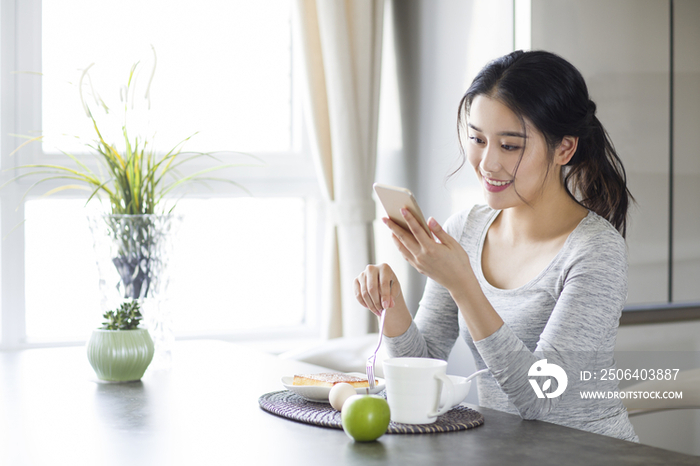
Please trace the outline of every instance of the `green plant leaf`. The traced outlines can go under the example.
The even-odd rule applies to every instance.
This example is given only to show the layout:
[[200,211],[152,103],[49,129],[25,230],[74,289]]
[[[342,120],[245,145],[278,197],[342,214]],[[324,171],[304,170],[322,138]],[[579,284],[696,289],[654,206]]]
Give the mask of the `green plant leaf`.
[[160,198],[162,199],[164,195],[171,191],[171,190],[184,183],[188,181],[198,177],[204,174],[220,170],[227,168],[239,166],[238,164],[228,164],[221,166],[213,167],[201,170],[190,175],[184,177],[170,184],[165,186],[162,191]]
[[57,187],[43,194],[41,197],[46,197],[61,191],[72,189],[88,191],[90,191],[89,188],[88,188],[83,185],[62,185],[64,186]]
[[25,146],[33,142],[43,139],[44,135],[40,136],[34,137],[26,141],[19,146],[8,155],[11,156],[18,152],[20,150]]
[[129,330],[138,328],[138,326],[143,317],[140,311],[139,301],[134,300],[124,301],[117,309],[108,311],[103,315],[104,321],[101,328],[107,330]]

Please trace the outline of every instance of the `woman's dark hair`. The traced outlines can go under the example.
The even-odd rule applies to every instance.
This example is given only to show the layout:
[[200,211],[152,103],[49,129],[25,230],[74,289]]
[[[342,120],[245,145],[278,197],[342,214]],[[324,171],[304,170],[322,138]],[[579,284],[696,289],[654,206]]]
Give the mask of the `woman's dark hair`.
[[626,185],[626,174],[623,166],[606,131],[596,116],[596,105],[590,100],[586,84],[580,72],[566,60],[552,53],[541,51],[515,51],[489,63],[479,72],[459,104],[458,117],[458,131],[464,164],[464,146],[462,142],[463,120],[468,114],[474,98],[480,95],[488,96],[501,102],[514,112],[525,128],[525,119],[529,120],[543,135],[551,155],[565,136],[578,137],[577,149],[565,168],[564,186],[568,193],[580,204],[606,219],[625,237],[628,205],[633,199]]

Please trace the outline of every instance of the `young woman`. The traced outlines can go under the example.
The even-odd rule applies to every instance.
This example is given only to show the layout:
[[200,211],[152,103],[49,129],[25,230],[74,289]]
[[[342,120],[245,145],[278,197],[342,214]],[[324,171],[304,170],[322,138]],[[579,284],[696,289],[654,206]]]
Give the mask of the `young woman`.
[[[478,369],[489,368],[489,374],[478,379],[479,405],[519,414],[523,419],[538,419],[632,441],[638,441],[620,398],[584,399],[582,391],[617,392],[617,381],[600,380],[603,369],[614,368],[613,354],[619,319],[627,296],[627,259],[624,238],[629,195],[624,169],[599,119],[581,74],[568,62],[552,53],[517,51],[491,62],[479,73],[459,104],[458,131],[463,150],[483,188],[487,204],[450,217],[443,228],[432,218],[428,220],[434,239],[425,233],[407,210],[403,210],[410,232],[384,217],[402,257],[429,279],[414,321],[403,298],[397,277],[388,265],[371,265],[354,281],[358,302],[378,315],[386,308],[385,339],[392,355],[446,359],[459,335],[469,344]],[[562,368],[567,378],[548,382],[537,374],[550,375],[554,364]],[[582,370],[597,375],[596,379],[582,380]]]

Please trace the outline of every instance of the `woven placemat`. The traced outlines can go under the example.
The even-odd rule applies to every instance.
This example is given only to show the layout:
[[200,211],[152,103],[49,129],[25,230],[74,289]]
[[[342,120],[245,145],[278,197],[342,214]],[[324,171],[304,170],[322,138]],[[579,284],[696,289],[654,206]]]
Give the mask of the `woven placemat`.
[[[309,424],[331,428],[342,429],[341,413],[332,408],[329,404],[312,402],[305,399],[287,390],[264,394],[258,400],[262,409],[276,415]],[[480,426],[484,423],[483,415],[477,411],[463,406],[457,406],[443,415],[438,417],[435,423],[422,425],[414,425],[391,422],[388,429],[387,434],[411,434],[451,432],[469,429]]]

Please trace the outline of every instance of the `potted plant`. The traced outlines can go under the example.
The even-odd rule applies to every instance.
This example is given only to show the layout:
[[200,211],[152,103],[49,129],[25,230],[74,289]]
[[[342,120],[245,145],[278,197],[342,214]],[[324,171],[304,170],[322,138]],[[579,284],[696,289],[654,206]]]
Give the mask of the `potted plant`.
[[87,346],[87,355],[90,363],[99,379],[111,382],[127,382],[141,380],[154,355],[154,344],[148,330],[138,327],[142,317],[138,301],[132,300],[123,302],[116,310],[107,311],[104,315],[105,321],[101,327],[94,330]]
[[[120,91],[120,98],[124,106],[119,145],[107,141],[88,102],[92,102],[106,114],[110,113],[107,105],[94,90],[89,75],[90,65],[82,73],[78,85],[81,104],[95,131],[95,139],[85,144],[98,163],[96,168],[85,161],[79,155],[61,151],[72,163],[69,167],[52,164],[35,164],[21,165],[16,169],[29,171],[16,176],[5,184],[33,175],[39,179],[26,191],[25,196],[39,184],[55,180],[66,180],[68,184],[49,190],[44,196],[65,189],[81,189],[89,192],[86,204],[95,198],[101,201],[108,200],[108,212],[89,218],[96,252],[103,312],[125,299],[142,300],[147,325],[151,330],[156,346],[156,358],[162,354],[169,361],[170,344],[174,339],[169,312],[160,305],[167,283],[166,273],[172,236],[178,220],[172,213],[176,201],[172,194],[189,184],[213,181],[229,183],[248,191],[231,179],[213,176],[213,172],[231,167],[240,167],[242,163],[222,163],[221,153],[182,151],[183,146],[192,136],[187,137],[166,152],[155,151],[149,137],[130,137],[127,122],[130,108],[134,106],[136,62],[131,68],[126,85]],[[198,170],[188,175],[182,175],[178,169],[197,159],[209,160],[213,165]],[[155,50],[154,61],[144,96],[150,110],[150,87],[155,71]],[[20,145],[11,155],[29,143],[41,140],[43,136],[32,138]],[[254,158],[251,154],[227,151],[226,155],[237,154]],[[165,207],[169,198],[171,206]]]

